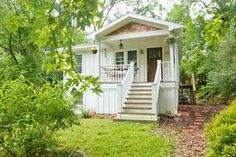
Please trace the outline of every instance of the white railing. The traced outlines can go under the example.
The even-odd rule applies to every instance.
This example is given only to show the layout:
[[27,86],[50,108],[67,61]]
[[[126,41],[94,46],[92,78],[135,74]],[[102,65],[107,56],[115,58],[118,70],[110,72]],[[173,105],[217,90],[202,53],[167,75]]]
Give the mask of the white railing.
[[100,67],[100,77],[102,81],[102,82],[111,83],[109,82],[114,83],[118,83],[122,81],[125,77],[129,68],[130,65],[117,65],[113,66],[104,66]]
[[135,63],[131,62],[130,66],[124,79],[122,80],[121,85],[121,91],[122,101],[121,103],[123,104],[125,100],[127,94],[134,79],[134,64]]
[[158,102],[158,98],[160,86],[161,80],[162,71],[161,64],[161,60],[157,60],[157,67],[155,76],[154,81],[152,85],[152,112],[156,114],[157,116],[158,112],[157,104]]
[[171,70],[171,66],[170,62],[165,62],[167,61],[161,63],[162,71],[162,81],[173,81],[173,78]]

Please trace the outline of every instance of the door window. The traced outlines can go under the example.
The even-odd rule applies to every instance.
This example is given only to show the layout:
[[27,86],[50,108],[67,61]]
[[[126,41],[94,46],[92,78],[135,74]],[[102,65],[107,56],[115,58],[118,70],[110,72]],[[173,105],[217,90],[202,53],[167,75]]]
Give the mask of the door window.
[[162,60],[162,49],[160,48],[148,48],[148,59]]

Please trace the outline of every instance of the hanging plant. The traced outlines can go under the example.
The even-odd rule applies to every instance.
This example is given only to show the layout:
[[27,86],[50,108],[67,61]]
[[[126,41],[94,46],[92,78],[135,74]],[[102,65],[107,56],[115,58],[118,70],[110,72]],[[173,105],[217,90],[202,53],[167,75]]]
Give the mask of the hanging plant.
[[96,48],[92,48],[91,50],[92,54],[96,54],[98,50]]
[[174,35],[172,33],[167,40],[168,45],[169,44],[173,44],[176,43],[176,39]]

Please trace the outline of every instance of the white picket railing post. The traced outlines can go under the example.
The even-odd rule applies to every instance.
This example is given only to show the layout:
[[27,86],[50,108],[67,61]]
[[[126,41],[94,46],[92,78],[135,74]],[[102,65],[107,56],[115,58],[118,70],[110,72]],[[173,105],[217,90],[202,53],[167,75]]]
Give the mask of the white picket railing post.
[[123,72],[122,75],[118,76],[120,81],[120,79],[122,79],[118,85],[118,113],[122,111],[121,110],[123,106],[124,102],[126,98],[126,96],[129,90],[134,79],[134,64],[132,61],[131,63],[128,67],[128,71],[127,69],[122,69]]
[[161,67],[162,73],[162,80],[165,81],[172,81],[173,80],[173,76],[171,74],[171,63],[166,61],[164,62],[162,62],[161,65],[162,69]]
[[126,96],[130,88],[132,83],[134,80],[134,62],[131,62],[130,66],[126,74],[121,83],[121,93],[122,91],[121,96],[122,98],[121,101],[122,106],[126,98]]
[[113,83],[119,83],[123,80],[127,73],[130,65],[117,65],[113,66],[104,66],[100,67],[100,73],[101,73],[100,77],[102,82]]
[[152,85],[152,95],[153,93],[152,98],[152,112],[157,115],[158,115],[158,109],[157,105],[158,101],[159,90],[161,81],[162,70],[161,65],[161,60],[157,60],[157,67],[155,76],[154,81]]

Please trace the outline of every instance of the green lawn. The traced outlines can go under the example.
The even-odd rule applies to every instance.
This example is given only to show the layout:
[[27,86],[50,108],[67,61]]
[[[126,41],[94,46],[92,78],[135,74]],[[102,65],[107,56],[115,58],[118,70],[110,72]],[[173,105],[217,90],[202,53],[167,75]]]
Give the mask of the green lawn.
[[67,148],[71,148],[77,150],[81,150],[85,152],[92,157],[167,157],[172,155],[173,149],[173,144],[171,141],[153,133],[153,129],[156,127],[155,124],[146,124],[130,122],[112,122],[111,120],[99,119],[81,119],[81,125],[72,127],[64,131],[60,131],[58,138],[62,147]]

